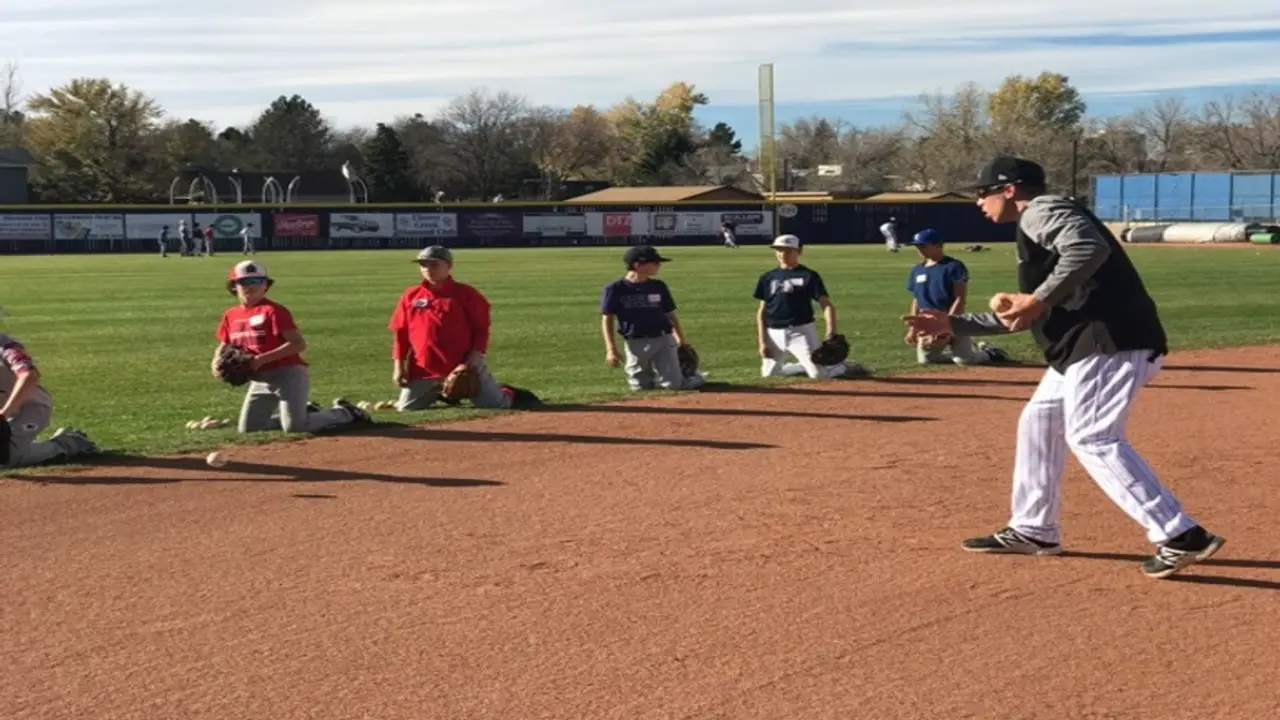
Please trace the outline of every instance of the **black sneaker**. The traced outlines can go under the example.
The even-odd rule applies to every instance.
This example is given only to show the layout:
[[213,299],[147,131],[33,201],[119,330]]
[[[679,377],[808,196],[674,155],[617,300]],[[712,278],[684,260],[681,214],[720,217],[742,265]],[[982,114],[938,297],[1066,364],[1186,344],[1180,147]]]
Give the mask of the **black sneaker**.
[[369,413],[353,404],[343,398],[336,398],[333,403],[334,408],[346,410],[351,416],[353,423],[362,424],[369,424],[374,423]]
[[323,409],[320,405],[314,402],[308,402],[306,408],[308,413],[317,413],[322,411]]
[[539,397],[531,391],[513,386],[509,385],[501,385],[502,390],[510,395],[512,401],[511,408],[521,410],[540,408],[546,406]]
[[1148,577],[1156,579],[1166,578],[1191,565],[1212,557],[1225,543],[1225,538],[1213,535],[1200,526],[1196,527],[1157,546],[1156,553],[1141,565],[1142,572]]
[[1026,536],[1011,528],[1006,527],[990,535],[965,540],[961,545],[965,550],[972,552],[1012,554],[1037,555],[1057,555],[1061,553],[1061,546],[1057,544],[1045,543]]

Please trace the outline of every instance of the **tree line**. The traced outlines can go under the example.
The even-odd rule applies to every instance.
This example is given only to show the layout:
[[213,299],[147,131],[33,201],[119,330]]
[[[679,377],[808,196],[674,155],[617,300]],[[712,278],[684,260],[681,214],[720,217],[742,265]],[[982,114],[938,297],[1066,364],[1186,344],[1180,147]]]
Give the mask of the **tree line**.
[[[710,99],[688,82],[675,82],[650,100],[627,99],[611,107],[550,108],[508,92],[477,89],[457,98],[433,116],[405,115],[368,128],[339,129],[301,95],[280,96],[246,126],[218,128],[203,120],[174,118],[142,91],[104,78],[77,78],[47,92],[23,96],[18,66],[10,64],[0,70],[0,146],[26,147],[41,163],[33,170],[32,191],[40,202],[167,202],[167,188],[176,172],[191,165],[282,174],[336,169],[348,162],[367,182],[371,201],[486,200],[495,197],[542,199],[566,180],[605,180],[617,185],[734,185],[759,191],[770,187],[754,154],[745,152],[735,130],[722,122],[706,129],[694,116]],[[967,183],[984,160],[997,153],[1016,153],[1044,163],[1058,190],[1070,190],[1073,170],[1081,193],[1087,192],[1089,176],[1101,173],[1280,168],[1280,93],[1255,93],[1216,100],[1195,108],[1178,97],[1163,96],[1125,116],[1091,117],[1080,94],[1065,75],[1047,72],[1035,77],[1011,76],[992,92],[970,83],[949,93],[924,94],[897,124],[865,128],[840,118],[810,117],[779,125],[776,142],[779,189],[872,192],[896,190],[942,191]]]

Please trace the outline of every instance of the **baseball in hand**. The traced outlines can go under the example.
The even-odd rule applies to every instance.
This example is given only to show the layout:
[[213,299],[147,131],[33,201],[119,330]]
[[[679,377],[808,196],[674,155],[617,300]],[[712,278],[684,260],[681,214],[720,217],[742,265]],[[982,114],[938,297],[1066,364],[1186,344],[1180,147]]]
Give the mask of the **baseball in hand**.
[[225,466],[228,461],[224,453],[216,451],[210,453],[206,458],[206,462],[210,467],[219,468]]
[[1008,293],[998,293],[990,298],[989,305],[990,309],[994,312],[999,313],[1005,312],[1011,308],[1012,302]]

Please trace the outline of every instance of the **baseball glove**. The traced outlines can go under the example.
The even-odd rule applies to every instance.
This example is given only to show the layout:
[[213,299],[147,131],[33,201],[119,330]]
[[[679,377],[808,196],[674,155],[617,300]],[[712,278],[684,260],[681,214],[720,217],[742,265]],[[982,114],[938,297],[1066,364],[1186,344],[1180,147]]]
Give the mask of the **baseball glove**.
[[215,364],[218,376],[223,381],[233,386],[239,386],[248,383],[252,372],[251,365],[254,355],[241,345],[229,344],[223,347],[218,356]]
[[0,467],[8,466],[11,460],[12,427],[8,418],[0,417]]
[[697,351],[690,345],[684,344],[677,347],[677,353],[682,374],[685,377],[692,377],[696,375],[699,367],[699,357]]
[[835,334],[823,341],[821,345],[812,352],[811,357],[812,361],[818,365],[828,366],[835,365],[846,360],[850,352],[850,347],[846,337],[840,334]]
[[447,402],[456,402],[461,400],[474,398],[479,392],[480,386],[480,374],[469,365],[463,365],[456,368],[444,379],[441,389],[441,398]]

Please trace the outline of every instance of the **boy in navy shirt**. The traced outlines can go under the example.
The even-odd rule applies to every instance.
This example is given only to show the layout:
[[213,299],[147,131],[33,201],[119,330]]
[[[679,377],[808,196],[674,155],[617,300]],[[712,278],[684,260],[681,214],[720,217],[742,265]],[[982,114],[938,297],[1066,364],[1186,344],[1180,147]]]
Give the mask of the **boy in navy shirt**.
[[[909,244],[915,247],[923,261],[913,267],[907,277],[906,290],[913,295],[910,314],[914,315],[924,309],[937,310],[952,315],[964,312],[969,276],[967,267],[959,260],[946,255],[940,234],[932,229],[925,229],[915,235]],[[913,329],[909,329],[904,339],[907,344],[917,348],[918,364],[951,363],[959,365],[979,365],[1008,359],[1006,352],[982,342],[975,348],[970,337],[954,335],[936,340],[919,334]]]
[[670,390],[692,389],[701,386],[704,381],[701,372],[687,378],[683,375],[677,350],[686,340],[676,312],[676,304],[666,284],[656,278],[663,262],[671,262],[651,246],[635,246],[628,249],[623,257],[627,275],[605,286],[601,297],[602,330],[606,351],[606,362],[611,368],[622,364],[614,334],[623,336],[629,387],[634,391],[649,390],[659,387]]
[[[807,375],[811,378],[843,377],[861,367],[852,368],[844,362],[831,366],[819,366],[812,361],[811,354],[819,345],[813,308],[814,301],[822,308],[828,338],[837,333],[835,307],[831,302],[821,275],[798,262],[801,252],[799,237],[786,233],[776,238],[772,244],[779,267],[761,274],[753,295],[759,302],[757,317],[757,332],[763,377]],[[786,363],[789,354],[796,362]]]

